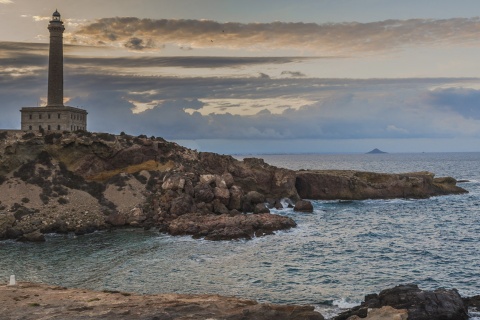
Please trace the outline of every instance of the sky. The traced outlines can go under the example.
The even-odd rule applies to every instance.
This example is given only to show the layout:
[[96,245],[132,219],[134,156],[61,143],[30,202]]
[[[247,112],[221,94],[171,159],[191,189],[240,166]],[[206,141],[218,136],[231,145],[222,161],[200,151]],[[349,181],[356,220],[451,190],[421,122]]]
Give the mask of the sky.
[[375,148],[390,152],[480,152],[480,1],[476,0],[274,0],[101,0],[0,0],[0,129],[20,129],[20,108],[46,105],[49,32],[47,26],[53,12],[58,9],[65,24],[64,43],[64,104],[88,110],[88,131],[158,136],[194,149],[229,154],[290,153],[363,153]]

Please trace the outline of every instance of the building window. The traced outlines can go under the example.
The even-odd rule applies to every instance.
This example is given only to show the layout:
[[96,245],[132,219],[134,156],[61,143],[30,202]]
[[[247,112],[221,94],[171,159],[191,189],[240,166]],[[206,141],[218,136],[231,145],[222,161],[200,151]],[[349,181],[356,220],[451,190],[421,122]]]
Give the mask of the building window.
[[61,126],[59,124],[57,127],[57,130],[61,130]]
[[72,124],[71,129],[73,132],[73,126]]
[[30,130],[32,130],[32,126],[30,124],[29,129]]
[[32,114],[29,114],[29,119],[32,120]]
[[48,130],[51,130],[51,126],[49,124],[48,126]]
[[42,119],[42,114],[39,114],[39,119]]
[[48,114],[48,119],[52,118],[51,117],[51,114]]
[[58,119],[60,119],[61,118],[61,114],[59,113],[58,115]]
[[39,130],[42,130],[42,126],[40,124],[39,126]]

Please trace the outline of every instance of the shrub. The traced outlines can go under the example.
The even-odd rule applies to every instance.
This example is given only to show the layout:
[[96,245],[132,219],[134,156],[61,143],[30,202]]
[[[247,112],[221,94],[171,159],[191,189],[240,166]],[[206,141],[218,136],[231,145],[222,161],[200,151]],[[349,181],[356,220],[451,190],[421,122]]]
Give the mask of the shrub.
[[4,132],[0,132],[0,140],[6,139],[8,135],[8,132],[6,131],[2,131]]
[[112,142],[116,140],[116,139],[115,135],[107,133],[97,133],[96,135],[99,139]]
[[25,134],[22,137],[23,140],[27,140],[35,137],[35,134],[33,132],[29,132]]
[[148,180],[147,177],[144,176],[138,172],[135,172],[133,175],[140,183],[145,184],[149,181]]
[[49,153],[45,151],[43,151],[39,153],[37,157],[39,163],[47,166],[51,166],[52,165],[51,160],[52,159]]
[[30,199],[25,197],[21,199],[21,202],[26,203],[30,202]]
[[63,205],[69,203],[68,199],[64,198],[60,198],[57,200],[59,204]]

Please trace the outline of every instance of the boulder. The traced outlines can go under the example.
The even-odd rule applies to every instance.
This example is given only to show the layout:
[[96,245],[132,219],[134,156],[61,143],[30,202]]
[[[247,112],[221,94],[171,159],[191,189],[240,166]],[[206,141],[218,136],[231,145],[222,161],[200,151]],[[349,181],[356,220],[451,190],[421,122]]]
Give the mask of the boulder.
[[38,230],[22,235],[18,240],[18,241],[29,242],[45,242],[45,236]]
[[294,207],[294,211],[303,212],[313,213],[313,206],[311,202],[306,200],[301,200],[296,202]]
[[381,308],[375,309],[369,309],[366,317],[360,317],[356,315],[350,317],[346,320],[359,320],[363,319],[368,320],[408,320],[408,311],[405,309],[395,309],[389,306],[386,306]]
[[265,202],[265,196],[262,194],[256,191],[249,191],[245,196],[245,202],[247,202],[253,205],[257,205],[256,204]]
[[466,307],[472,308],[478,311],[480,311],[480,295],[475,295],[477,296],[463,298],[464,303]]
[[208,203],[212,201],[215,197],[215,195],[212,188],[211,188],[209,184],[205,183],[198,183],[194,188],[194,193],[195,201],[198,202],[203,202]]
[[417,285],[413,284],[401,285],[388,289],[382,291],[378,294],[372,294],[365,296],[365,301],[359,306],[353,308],[341,314],[334,318],[336,320],[344,320],[354,315],[362,317],[366,316],[368,309],[389,306],[398,309],[406,309],[408,312],[408,320],[467,320],[468,316],[467,309],[457,290],[453,289],[449,290],[442,288],[437,289],[433,291],[426,291],[419,289]]
[[216,175],[212,174],[203,174],[205,175],[200,175],[200,182],[201,184],[205,184],[209,185],[216,180]]
[[192,197],[186,194],[182,194],[171,202],[170,213],[172,215],[180,216],[184,214],[188,213],[192,211],[193,201]]
[[214,192],[215,198],[225,205],[228,205],[229,203],[230,197],[230,193],[228,189],[227,190],[226,186],[225,184],[225,188],[220,187],[216,187],[214,188]]
[[269,213],[270,213],[270,211],[267,206],[263,203],[258,203],[260,204],[255,205],[254,210],[254,214]]
[[230,189],[230,200],[228,206],[229,210],[241,210],[242,208],[242,198],[244,194],[240,186],[233,185]]
[[212,202],[213,206],[213,212],[217,214],[228,214],[229,212],[228,208],[224,205],[225,204],[218,199],[216,199]]
[[7,237],[7,232],[13,225],[15,221],[15,219],[13,215],[11,214],[6,214],[0,213],[0,239],[8,238]]
[[117,212],[109,214],[106,219],[106,223],[107,223],[113,226],[117,227],[126,225],[127,221],[127,220],[124,214]]
[[180,175],[174,175],[169,177],[165,177],[165,179],[162,185],[162,189],[165,190],[181,190],[184,188],[185,184],[186,181],[184,177]]

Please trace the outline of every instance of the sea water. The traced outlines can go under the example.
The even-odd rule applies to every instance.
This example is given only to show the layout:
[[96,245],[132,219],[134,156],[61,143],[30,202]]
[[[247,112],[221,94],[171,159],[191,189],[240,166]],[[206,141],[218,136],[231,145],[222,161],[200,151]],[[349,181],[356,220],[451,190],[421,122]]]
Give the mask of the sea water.
[[292,217],[299,224],[296,228],[270,236],[248,240],[215,242],[167,235],[152,231],[129,229],[93,233],[85,236],[61,235],[48,235],[46,243],[19,243],[12,241],[0,241],[0,279],[8,280],[9,276],[15,274],[17,281],[30,281],[101,290],[116,290],[143,293],[216,293],[275,303],[312,304],[325,316],[333,316],[342,308],[355,305],[362,301],[365,294],[374,293],[399,284],[414,283],[424,289],[457,288],[463,296],[480,295],[479,279],[480,271],[480,153],[336,155],[262,155],[266,162],[278,166],[294,169],[349,169],[392,173],[397,172],[425,171],[469,181],[458,183],[470,193],[418,200],[410,199],[350,201],[314,201],[314,214],[296,213],[290,209],[274,210],[273,213]]

